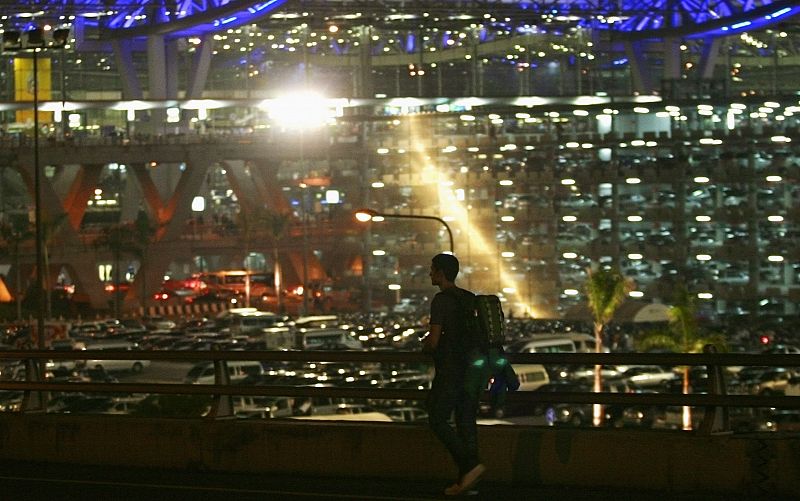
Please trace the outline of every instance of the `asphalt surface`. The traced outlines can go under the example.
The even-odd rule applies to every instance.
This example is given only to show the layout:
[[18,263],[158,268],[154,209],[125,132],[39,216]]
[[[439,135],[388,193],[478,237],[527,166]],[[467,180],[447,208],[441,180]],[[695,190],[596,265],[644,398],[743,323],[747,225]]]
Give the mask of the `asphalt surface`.
[[[307,477],[267,474],[231,474],[212,472],[141,469],[107,466],[63,465],[48,463],[22,463],[0,462],[0,500],[49,501],[77,500],[86,501],[117,500],[179,501],[288,500],[379,500],[392,501],[450,499],[442,494],[445,484],[438,481],[423,482],[392,479],[348,479],[325,477]],[[491,500],[550,500],[554,501],[601,500],[721,500],[739,498],[733,495],[727,496],[699,493],[669,493],[653,491],[629,491],[551,486],[521,486],[502,483],[481,482],[475,491],[460,499]],[[749,495],[747,499],[759,499]]]

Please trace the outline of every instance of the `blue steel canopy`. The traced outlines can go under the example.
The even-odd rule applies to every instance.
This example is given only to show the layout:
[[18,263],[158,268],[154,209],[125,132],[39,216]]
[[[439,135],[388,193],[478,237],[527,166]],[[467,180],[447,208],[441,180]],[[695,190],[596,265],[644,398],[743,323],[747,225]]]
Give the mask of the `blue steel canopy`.
[[800,12],[800,3],[783,0],[566,0],[557,1],[497,0],[469,1],[441,0],[418,0],[413,2],[394,0],[349,1],[337,0],[31,0],[15,2],[13,6],[0,7],[5,12],[19,13],[27,9],[30,14],[72,14],[98,26],[106,36],[129,38],[154,34],[177,36],[199,35],[237,27],[268,17],[315,20],[341,18],[353,12],[364,23],[390,24],[400,22],[424,24],[439,18],[481,23],[492,17],[509,24],[524,23],[544,26],[554,21],[573,23],[587,28],[619,31],[635,38],[660,37],[670,33],[686,37],[730,35],[739,31],[751,30],[782,21]]

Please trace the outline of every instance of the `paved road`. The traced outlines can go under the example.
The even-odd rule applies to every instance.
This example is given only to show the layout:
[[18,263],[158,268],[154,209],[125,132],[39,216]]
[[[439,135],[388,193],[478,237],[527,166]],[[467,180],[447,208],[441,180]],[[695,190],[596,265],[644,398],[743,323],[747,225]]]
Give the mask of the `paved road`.
[[[205,501],[296,500],[378,500],[395,501],[445,499],[440,493],[444,486],[441,482],[410,482],[402,480],[315,478],[256,474],[232,474],[125,468],[106,466],[57,465],[45,463],[16,463],[0,462],[0,499],[34,501],[74,500],[87,501],[121,500],[174,501],[182,500]],[[640,500],[720,501],[731,497],[695,493],[679,495],[653,491],[615,491],[598,488],[526,487],[484,482],[478,486],[477,491],[466,499],[523,501],[545,499],[551,501]]]

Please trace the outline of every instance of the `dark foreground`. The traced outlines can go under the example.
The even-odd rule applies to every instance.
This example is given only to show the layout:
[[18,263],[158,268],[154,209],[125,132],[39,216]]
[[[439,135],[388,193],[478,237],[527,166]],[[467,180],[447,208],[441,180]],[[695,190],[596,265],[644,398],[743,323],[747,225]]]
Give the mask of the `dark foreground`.
[[[29,501],[75,500],[88,501],[115,500],[203,500],[231,501],[236,500],[410,500],[447,499],[441,493],[445,485],[438,481],[420,482],[364,478],[356,480],[338,478],[232,474],[124,468],[105,466],[58,465],[47,463],[18,463],[0,462],[0,498],[6,500],[17,499]],[[549,487],[529,487],[487,482],[480,483],[475,493],[461,499],[574,501],[583,500],[722,500],[736,497],[704,493],[676,494],[653,491],[622,491],[599,488]]]

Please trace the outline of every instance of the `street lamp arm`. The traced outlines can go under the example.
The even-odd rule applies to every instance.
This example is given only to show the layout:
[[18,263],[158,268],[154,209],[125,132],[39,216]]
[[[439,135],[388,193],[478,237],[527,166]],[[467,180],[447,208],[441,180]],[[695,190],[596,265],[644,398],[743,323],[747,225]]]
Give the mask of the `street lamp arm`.
[[436,221],[443,225],[447,231],[449,239],[450,254],[454,254],[454,240],[452,230],[446,221],[440,217],[428,215],[398,214],[394,214],[380,213],[372,209],[359,209],[353,213],[360,222],[366,222],[376,217],[403,219],[431,220]]

